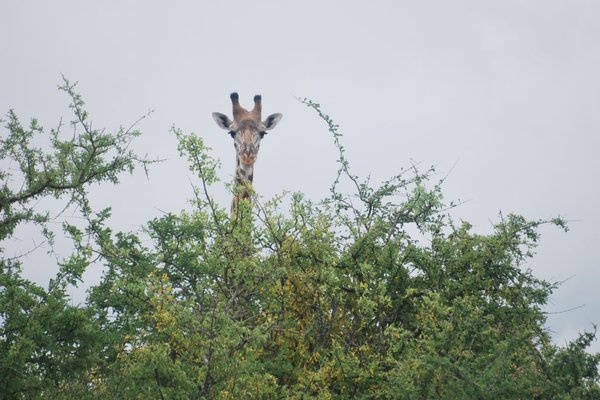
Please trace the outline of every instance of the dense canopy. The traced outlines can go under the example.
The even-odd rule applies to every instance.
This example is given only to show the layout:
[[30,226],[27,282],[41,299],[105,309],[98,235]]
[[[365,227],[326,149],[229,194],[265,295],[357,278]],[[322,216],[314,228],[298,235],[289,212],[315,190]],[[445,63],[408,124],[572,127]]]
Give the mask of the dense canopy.
[[[411,166],[377,186],[352,174],[336,125],[313,101],[301,100],[325,121],[339,151],[339,171],[328,198],[311,202],[301,193],[243,202],[232,217],[211,198],[211,185],[218,184],[217,165],[199,136],[172,129],[197,179],[190,209],[149,220],[143,232],[117,232],[111,228],[110,209],[94,210],[86,192],[91,183],[118,184],[120,174],[152,163],[128,150],[131,139],[141,134],[134,127],[111,133],[93,127],[80,97],[67,80],[62,89],[71,97],[76,135],[56,129],[46,133],[35,120],[26,128],[10,110],[0,145],[0,158],[19,168],[0,171],[0,240],[5,243],[21,224],[35,224],[52,241],[51,215],[38,208],[40,198],[51,197],[76,205],[83,218],[79,223],[63,222],[63,232],[73,242],[73,254],[60,262],[55,278],[44,288],[22,277],[22,260],[2,255],[0,262],[0,398],[154,398],[158,399],[241,398],[523,399],[600,399],[598,367],[600,355],[585,352],[596,332],[587,332],[561,348],[551,342],[542,310],[556,285],[537,278],[525,267],[539,239],[539,225],[550,224],[566,229],[563,219],[533,220],[514,214],[500,215],[489,234],[475,234],[468,222],[451,220],[452,203],[444,203],[441,182],[432,182],[434,171]],[[90,289],[86,304],[72,305],[68,291],[93,263],[105,267],[101,282]],[[34,147],[37,136],[51,137],[49,149]],[[342,179],[350,182],[355,190],[347,195],[339,190]]]

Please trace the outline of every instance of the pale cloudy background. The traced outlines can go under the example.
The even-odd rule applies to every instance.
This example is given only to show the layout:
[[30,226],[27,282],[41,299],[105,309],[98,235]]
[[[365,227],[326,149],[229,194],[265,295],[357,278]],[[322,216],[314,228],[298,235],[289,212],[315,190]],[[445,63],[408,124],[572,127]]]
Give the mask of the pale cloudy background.
[[[36,115],[47,129],[57,126],[60,117],[69,118],[68,99],[56,90],[61,73],[78,84],[96,127],[116,128],[130,123],[151,108],[157,111],[139,127],[146,133],[134,146],[139,152],[168,159],[151,169],[149,182],[141,173],[125,178],[121,186],[94,189],[95,206],[113,205],[113,224],[124,230],[137,230],[150,218],[189,207],[185,200],[191,196],[189,171],[177,154],[175,138],[167,132],[172,124],[202,136],[222,163],[221,178],[231,180],[235,155],[229,135],[217,128],[209,114],[214,111],[230,113],[229,92],[237,90],[247,106],[256,92],[263,95],[263,113],[283,112],[285,118],[264,140],[255,171],[255,188],[266,198],[284,189],[303,191],[316,200],[327,194],[336,171],[336,151],[323,123],[293,96],[315,99],[340,124],[346,151],[356,173],[383,180],[414,160],[425,166],[436,164],[440,178],[449,173],[445,188],[447,200],[469,200],[452,214],[472,222],[477,231],[488,232],[499,211],[522,213],[531,218],[548,218],[559,214],[574,221],[568,234],[544,227],[543,242],[531,266],[538,276],[564,283],[548,305],[549,325],[558,344],[600,321],[598,255],[600,144],[600,1],[478,1],[171,1],[18,1],[0,0],[0,112],[13,108],[24,120]],[[43,249],[25,259],[26,275],[43,284],[52,273]],[[23,229],[18,241],[9,243],[8,254],[29,247],[33,241]],[[215,195],[226,208],[230,200],[224,189],[214,188]],[[88,282],[97,281],[101,270],[92,268],[86,276]]]

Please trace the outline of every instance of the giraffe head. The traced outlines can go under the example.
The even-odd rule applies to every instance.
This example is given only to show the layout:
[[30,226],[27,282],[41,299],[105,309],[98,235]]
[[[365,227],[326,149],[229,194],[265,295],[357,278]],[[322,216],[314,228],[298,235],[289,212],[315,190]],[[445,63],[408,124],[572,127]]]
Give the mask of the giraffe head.
[[267,132],[275,127],[282,118],[282,113],[276,113],[268,116],[263,122],[261,118],[261,96],[257,94],[254,98],[254,108],[249,111],[240,106],[238,94],[234,92],[230,96],[233,108],[233,122],[225,115],[221,113],[215,112],[212,115],[219,127],[228,131],[234,140],[234,144],[237,155],[237,162],[239,166],[252,166],[256,160],[260,145],[261,140]]

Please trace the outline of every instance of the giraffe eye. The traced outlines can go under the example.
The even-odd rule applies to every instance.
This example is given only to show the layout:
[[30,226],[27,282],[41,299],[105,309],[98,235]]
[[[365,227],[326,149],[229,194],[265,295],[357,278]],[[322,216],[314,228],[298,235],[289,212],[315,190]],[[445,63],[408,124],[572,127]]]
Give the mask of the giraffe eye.
[[232,138],[235,138],[236,132],[234,131],[229,131],[228,133],[230,134]]
[[260,131],[259,133],[261,140],[264,136],[264,134],[265,136],[267,132],[264,131]]

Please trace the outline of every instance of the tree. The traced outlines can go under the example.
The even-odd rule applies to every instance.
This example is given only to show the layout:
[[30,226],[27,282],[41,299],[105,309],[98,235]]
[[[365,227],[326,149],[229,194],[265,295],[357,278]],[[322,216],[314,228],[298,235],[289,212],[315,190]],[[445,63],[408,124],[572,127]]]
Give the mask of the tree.
[[[13,110],[8,111],[6,123],[7,135],[0,140],[0,157],[5,168],[0,173],[3,182],[0,191],[0,241],[5,241],[13,235],[17,226],[24,224],[36,224],[49,243],[53,243],[54,233],[48,224],[55,218],[46,210],[40,210],[38,202],[43,198],[66,199],[66,207],[76,205],[84,216],[92,212],[85,193],[90,184],[106,182],[117,183],[121,172],[132,172],[136,165],[147,166],[152,160],[140,158],[127,148],[131,140],[141,134],[134,126],[111,133],[93,128],[81,97],[75,90],[75,85],[63,78],[63,85],[58,88],[70,97],[74,119],[71,123],[74,135],[66,139],[62,122],[47,134],[34,118],[26,129]],[[0,247],[0,389],[1,397],[9,398],[46,396],[50,397],[66,388],[72,388],[85,381],[89,370],[99,361],[98,350],[102,345],[99,327],[92,310],[86,307],[71,306],[66,290],[68,284],[77,284],[88,264],[88,254],[75,255],[59,265],[59,272],[46,289],[22,278],[20,257],[6,257]],[[49,151],[36,146],[35,142],[49,138]]]
[[[586,352],[596,333],[590,331],[563,348],[551,344],[542,308],[556,286],[533,276],[524,266],[538,242],[540,225],[551,224],[567,229],[563,219],[531,220],[512,214],[501,216],[489,235],[475,234],[467,222],[454,223],[442,196],[442,182],[432,183],[434,169],[420,171],[415,165],[377,186],[352,174],[336,126],[316,103],[302,100],[326,122],[340,153],[340,167],[329,197],[316,203],[295,192],[291,197],[289,209],[282,210],[282,195],[268,201],[242,202],[234,220],[211,198],[210,187],[218,182],[215,162],[199,137],[173,129],[180,143],[179,149],[198,178],[192,209],[179,213],[170,213],[149,221],[144,233],[114,232],[110,226],[110,210],[93,211],[88,204],[86,226],[64,225],[74,244],[73,254],[62,266],[61,273],[74,279],[94,260],[104,263],[106,270],[101,282],[91,289],[86,306],[66,307],[64,291],[56,291],[56,306],[30,313],[24,304],[9,312],[16,298],[31,299],[35,290],[47,299],[49,292],[31,286],[16,273],[3,282],[1,314],[10,316],[2,324],[2,372],[14,366],[13,379],[2,381],[12,398],[45,397],[198,399],[205,398],[374,398],[404,399],[459,398],[495,399],[502,398],[574,399],[598,397],[598,356]],[[57,328],[48,344],[34,334],[50,326],[68,327],[67,320],[74,326],[67,334]],[[339,192],[340,180],[347,179],[356,189],[351,195]],[[23,340],[18,347],[3,339],[12,332]],[[25,328],[24,317],[37,321],[31,332]],[[47,358],[31,359],[31,355],[42,348]]]

